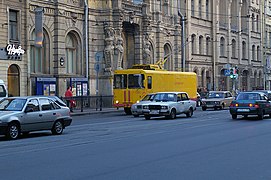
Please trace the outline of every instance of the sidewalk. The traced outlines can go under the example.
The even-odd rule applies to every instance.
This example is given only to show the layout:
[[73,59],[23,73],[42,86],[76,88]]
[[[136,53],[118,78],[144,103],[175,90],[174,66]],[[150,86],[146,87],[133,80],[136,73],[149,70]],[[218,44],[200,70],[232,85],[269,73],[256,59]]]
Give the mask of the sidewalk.
[[97,114],[102,114],[107,113],[118,112],[122,113],[124,112],[123,109],[111,108],[103,108],[102,110],[98,109],[96,112],[96,109],[90,109],[87,108],[83,109],[83,112],[81,112],[81,109],[76,109],[72,111],[74,112],[71,112],[71,116],[80,116],[84,115]]

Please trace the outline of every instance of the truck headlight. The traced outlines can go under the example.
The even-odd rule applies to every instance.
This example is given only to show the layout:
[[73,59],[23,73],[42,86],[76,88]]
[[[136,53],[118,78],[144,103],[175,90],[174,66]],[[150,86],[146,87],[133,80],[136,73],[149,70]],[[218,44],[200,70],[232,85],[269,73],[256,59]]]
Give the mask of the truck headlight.
[[120,101],[116,100],[116,104],[120,103],[118,102]]

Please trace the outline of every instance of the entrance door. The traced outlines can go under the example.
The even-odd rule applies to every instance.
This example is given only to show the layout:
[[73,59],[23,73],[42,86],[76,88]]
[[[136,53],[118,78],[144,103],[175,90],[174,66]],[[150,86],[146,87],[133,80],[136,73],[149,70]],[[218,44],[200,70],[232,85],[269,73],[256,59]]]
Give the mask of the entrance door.
[[8,90],[9,96],[20,96],[20,76],[19,67],[16,65],[15,64],[11,65],[8,69]]

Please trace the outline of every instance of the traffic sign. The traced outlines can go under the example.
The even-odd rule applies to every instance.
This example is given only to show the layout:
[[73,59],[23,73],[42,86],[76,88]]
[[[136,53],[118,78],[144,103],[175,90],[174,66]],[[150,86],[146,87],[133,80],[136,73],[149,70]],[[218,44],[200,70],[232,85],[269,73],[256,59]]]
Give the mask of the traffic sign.
[[225,69],[224,72],[225,77],[226,76],[230,76],[230,70],[229,69]]
[[98,62],[102,60],[103,56],[103,52],[96,52],[95,56],[95,60]]

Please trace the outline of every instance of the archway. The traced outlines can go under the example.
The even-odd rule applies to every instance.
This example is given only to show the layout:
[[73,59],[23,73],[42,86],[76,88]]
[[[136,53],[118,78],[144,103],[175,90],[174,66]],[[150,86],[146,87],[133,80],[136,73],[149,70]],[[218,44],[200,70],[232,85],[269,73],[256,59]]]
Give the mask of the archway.
[[17,65],[13,64],[8,68],[8,90],[9,96],[20,96],[20,74],[19,67]]

